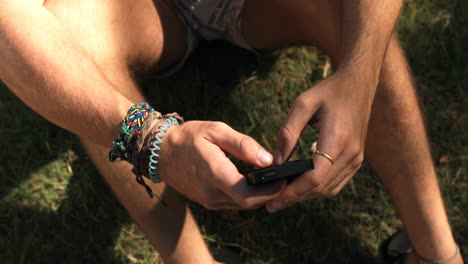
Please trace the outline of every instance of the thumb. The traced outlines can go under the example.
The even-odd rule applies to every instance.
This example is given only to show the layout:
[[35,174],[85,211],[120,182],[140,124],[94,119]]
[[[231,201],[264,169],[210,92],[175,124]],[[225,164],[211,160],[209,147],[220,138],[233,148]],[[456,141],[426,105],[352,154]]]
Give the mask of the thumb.
[[271,165],[273,158],[271,154],[267,151],[256,141],[252,138],[244,134],[238,132],[226,124],[221,122],[213,122],[213,123],[207,135],[206,139],[219,147],[224,151],[247,163],[260,167],[265,167]]
[[320,102],[316,99],[317,97],[312,94],[313,90],[304,93],[297,97],[293,104],[284,124],[280,129],[277,136],[277,143],[275,153],[275,157],[274,164],[282,164],[288,160],[292,153],[302,132],[314,114],[320,108]]

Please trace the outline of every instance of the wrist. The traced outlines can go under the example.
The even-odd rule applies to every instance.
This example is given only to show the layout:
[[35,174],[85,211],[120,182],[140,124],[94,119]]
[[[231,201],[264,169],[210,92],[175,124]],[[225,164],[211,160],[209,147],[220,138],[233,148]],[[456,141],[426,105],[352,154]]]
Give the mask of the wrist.
[[351,102],[355,102],[352,104],[368,105],[370,106],[373,102],[377,85],[377,81],[373,77],[368,74],[364,74],[360,71],[355,68],[342,68],[337,71],[331,78],[335,80],[333,86],[335,90],[331,92],[344,100]]
[[129,162],[134,166],[133,171],[136,175],[142,175],[150,179],[156,183],[160,182],[157,171],[158,169],[160,152],[162,143],[168,140],[166,133],[173,130],[173,127],[183,123],[183,118],[176,113],[161,115],[153,114],[148,119],[141,127],[141,132],[134,145],[133,157]]
[[[374,63],[368,63],[364,65],[363,63],[348,63],[339,65],[335,74],[339,76],[352,82],[351,86],[357,86],[355,85],[361,86],[365,89],[372,91],[376,89],[379,81],[380,71],[381,66]],[[357,90],[363,90],[362,88]]]
[[159,159],[161,150],[161,146],[165,138],[166,134],[171,127],[177,126],[183,122],[183,119],[175,113],[175,115],[173,114],[167,115],[163,117],[160,123],[156,126],[156,130],[153,135],[149,135],[154,139],[151,142],[149,150],[150,150],[150,156],[148,162],[148,176],[152,182],[157,183],[161,182],[161,179],[159,175]]
[[113,148],[109,153],[109,160],[113,162],[118,161],[126,161],[130,163],[134,166],[132,171],[136,176],[137,182],[144,186],[151,197],[155,195],[149,186],[144,182],[143,175],[149,178],[156,183],[162,181],[158,176],[158,167],[160,146],[167,131],[173,126],[183,123],[183,118],[176,113],[162,115],[156,111],[147,103],[142,103],[131,106],[120,126],[120,134],[113,142]]

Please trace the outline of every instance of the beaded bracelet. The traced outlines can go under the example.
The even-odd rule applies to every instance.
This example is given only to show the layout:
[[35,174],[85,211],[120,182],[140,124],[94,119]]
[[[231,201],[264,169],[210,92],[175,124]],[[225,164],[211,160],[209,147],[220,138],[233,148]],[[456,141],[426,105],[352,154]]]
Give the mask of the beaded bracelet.
[[112,162],[125,160],[134,166],[132,170],[136,177],[136,181],[146,189],[150,197],[157,196],[165,206],[166,202],[153,192],[150,186],[146,184],[143,176],[147,175],[152,181],[157,183],[161,181],[157,174],[157,166],[159,155],[158,153],[162,139],[167,131],[172,126],[183,122],[183,118],[176,113],[167,114],[163,116],[152,108],[148,103],[142,103],[131,106],[119,129],[121,133],[113,142],[113,147],[109,154],[109,160]]
[[130,161],[132,152],[132,142],[139,136],[140,132],[140,128],[142,124],[146,119],[154,110],[149,104],[145,103],[141,103],[136,105],[132,105],[128,111],[126,116],[123,121],[119,129],[121,133],[117,138],[117,139],[112,142],[113,148],[109,153],[109,160],[113,162],[120,160]]
[[173,126],[178,125],[179,123],[177,119],[173,117],[168,117],[170,118],[165,119],[161,126],[159,127],[158,132],[155,137],[156,141],[153,144],[151,149],[151,154],[149,160],[148,167],[149,177],[153,182],[158,183],[162,181],[158,175],[158,166],[160,146],[165,135],[168,129]]

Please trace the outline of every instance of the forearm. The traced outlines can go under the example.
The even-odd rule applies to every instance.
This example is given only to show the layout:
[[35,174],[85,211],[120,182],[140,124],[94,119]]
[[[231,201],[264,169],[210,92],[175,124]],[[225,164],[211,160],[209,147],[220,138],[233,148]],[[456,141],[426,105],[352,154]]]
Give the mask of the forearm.
[[[381,65],[399,14],[402,4],[402,0],[383,0],[379,1],[365,0],[357,0],[355,1],[342,1],[342,58],[338,68],[347,71],[353,71],[353,78],[369,83],[369,90],[360,92],[367,92],[369,96],[373,97],[380,73]],[[358,93],[361,91],[353,91]]]
[[82,137],[88,138],[103,145],[110,146],[112,139],[116,136],[119,123],[132,103],[125,97],[116,91],[112,85],[101,72],[99,68],[80,46],[74,41],[72,37],[49,12],[35,1],[9,1],[6,4],[0,1],[0,78],[23,102],[50,121]]

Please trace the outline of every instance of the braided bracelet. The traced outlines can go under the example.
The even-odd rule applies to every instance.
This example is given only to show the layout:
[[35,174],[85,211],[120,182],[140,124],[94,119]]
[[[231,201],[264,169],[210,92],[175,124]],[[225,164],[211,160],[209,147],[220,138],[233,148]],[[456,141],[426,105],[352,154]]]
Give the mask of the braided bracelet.
[[157,165],[159,156],[158,152],[163,138],[167,131],[172,126],[183,122],[183,118],[176,113],[167,114],[163,116],[152,108],[148,103],[142,103],[131,106],[119,129],[121,133],[112,143],[113,147],[109,154],[109,160],[112,162],[125,160],[134,166],[132,172],[136,175],[136,179],[139,184],[143,186],[151,197],[156,196],[165,204],[164,200],[158,197],[145,182],[143,176],[148,176],[152,181],[157,183],[161,181],[157,174]]
[[168,129],[173,126],[178,125],[179,123],[177,119],[173,117],[170,117],[166,119],[165,120],[160,127],[159,126],[158,132],[155,137],[156,141],[153,144],[151,149],[151,154],[149,160],[148,167],[149,177],[153,182],[158,183],[162,181],[158,175],[158,166],[160,146],[165,135]]
[[121,133],[117,138],[117,139],[112,142],[113,148],[109,153],[109,160],[113,162],[120,160],[130,161],[132,152],[132,142],[139,136],[140,132],[140,128],[142,124],[146,119],[154,110],[149,104],[145,103],[141,103],[136,105],[132,105],[128,111],[126,116],[123,121],[119,129]]

